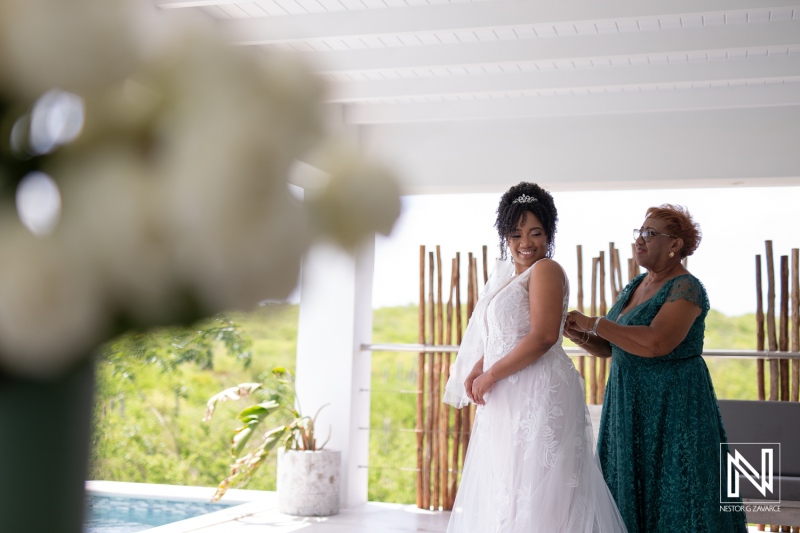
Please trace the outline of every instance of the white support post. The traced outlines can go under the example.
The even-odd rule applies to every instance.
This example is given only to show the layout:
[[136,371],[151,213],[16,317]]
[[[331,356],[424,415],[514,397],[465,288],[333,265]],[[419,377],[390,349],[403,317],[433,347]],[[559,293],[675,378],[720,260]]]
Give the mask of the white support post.
[[350,254],[331,244],[318,244],[304,258],[301,279],[301,299],[299,316],[296,370],[298,396],[304,413],[313,415],[321,405],[331,404],[320,413],[317,426],[318,440],[324,440],[331,426],[331,439],[326,448],[342,451],[341,492],[341,507],[352,507],[367,502],[368,472],[365,467],[368,463],[370,404],[371,352],[361,352],[361,344],[371,342],[372,318],[372,283],[374,264],[374,238]]

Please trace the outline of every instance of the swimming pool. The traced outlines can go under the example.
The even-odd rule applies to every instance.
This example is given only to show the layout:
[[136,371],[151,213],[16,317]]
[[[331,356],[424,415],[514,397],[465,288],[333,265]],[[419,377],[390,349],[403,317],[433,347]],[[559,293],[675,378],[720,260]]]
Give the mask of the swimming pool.
[[203,523],[211,523],[248,513],[251,506],[274,505],[277,499],[273,492],[230,489],[223,502],[214,504],[209,501],[214,492],[215,488],[98,481],[87,481],[84,533],[136,533],[156,528],[167,530],[171,533],[194,530]]
[[207,503],[110,496],[102,496],[88,495],[86,499],[86,517],[84,529],[84,533],[134,533],[227,508],[232,505],[225,503]]

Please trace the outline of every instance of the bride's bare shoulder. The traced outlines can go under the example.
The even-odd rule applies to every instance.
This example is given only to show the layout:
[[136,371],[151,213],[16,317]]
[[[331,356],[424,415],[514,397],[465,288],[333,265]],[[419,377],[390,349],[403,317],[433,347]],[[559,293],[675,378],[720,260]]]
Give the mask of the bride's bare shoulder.
[[565,273],[563,267],[556,261],[550,258],[543,258],[535,263],[532,269],[531,276],[535,276],[539,278],[558,279],[565,279]]

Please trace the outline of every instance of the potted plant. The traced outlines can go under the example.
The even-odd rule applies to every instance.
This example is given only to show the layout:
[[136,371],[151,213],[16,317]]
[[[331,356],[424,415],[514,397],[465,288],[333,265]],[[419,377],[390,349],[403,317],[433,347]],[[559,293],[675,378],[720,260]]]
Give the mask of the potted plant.
[[[263,400],[244,409],[236,416],[242,425],[234,430],[230,452],[234,460],[230,467],[229,473],[218,486],[212,500],[217,502],[230,487],[247,482],[275,448],[279,446],[278,457],[277,490],[279,511],[286,514],[301,516],[329,516],[339,513],[339,482],[341,457],[339,451],[323,450],[331,435],[321,444],[316,443],[316,420],[324,405],[311,417],[301,413],[295,390],[293,373],[283,368],[274,368],[272,373],[277,385],[272,389],[268,389],[261,383],[244,383],[220,392],[209,399],[204,420],[210,419],[218,402],[236,400],[258,394]],[[265,420],[271,416],[280,420],[278,425],[266,430],[256,446],[247,448],[247,444],[260,429]]]

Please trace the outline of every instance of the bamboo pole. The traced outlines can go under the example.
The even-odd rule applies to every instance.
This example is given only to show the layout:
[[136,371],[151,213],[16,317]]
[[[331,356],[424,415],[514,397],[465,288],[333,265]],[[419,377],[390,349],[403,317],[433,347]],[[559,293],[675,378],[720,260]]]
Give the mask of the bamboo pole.
[[[474,276],[473,285],[473,292],[474,290],[473,299],[473,312],[477,302],[479,295],[478,277],[477,258],[473,258],[473,278]],[[471,318],[471,312],[470,315]]]
[[[431,398],[433,406],[433,451],[433,463],[434,481],[433,504],[434,510],[439,510],[440,505],[441,487],[441,442],[442,438],[440,421],[441,415],[441,389],[442,353],[437,351],[433,355],[433,371],[432,375],[433,391]],[[441,250],[439,245],[436,245],[437,287],[436,316],[436,329],[435,340],[438,345],[443,345],[443,313],[442,300],[443,288]]]
[[[477,261],[477,257],[473,259],[474,262],[473,271],[474,278],[473,287],[474,292],[473,297],[473,313],[477,304],[479,297],[478,268]],[[471,435],[471,427],[474,423],[477,406],[475,405],[470,405],[471,422],[469,428],[468,439],[468,443]],[[466,455],[467,450],[465,446],[464,452]]]
[[[450,407],[447,403],[442,406],[441,424],[439,425],[443,428],[444,436],[441,447],[442,461],[442,500],[444,510],[452,510],[449,485],[450,479],[449,459],[448,454],[450,440],[453,436],[450,431]],[[456,262],[455,258],[451,262],[451,275],[449,295],[448,301],[446,305],[445,334],[444,342],[447,346],[452,344],[453,306],[454,286],[457,280],[456,273]],[[446,384],[450,376],[451,356],[450,352],[444,353],[444,363],[442,381]]]
[[[461,435],[462,425],[462,409],[457,409],[454,412],[453,435],[452,470],[450,492],[450,507],[453,507],[458,485],[458,479]],[[461,311],[460,288],[461,281],[460,272],[460,253],[457,252],[455,262],[455,306],[456,328],[456,342],[460,345],[462,337],[461,320],[462,309]]]
[[604,251],[600,251],[599,254],[599,310],[600,316],[605,316],[607,311],[606,304],[605,281],[606,272],[605,269],[605,262]]
[[[474,270],[476,263],[472,253],[468,253],[468,258],[467,311],[467,322],[471,316],[475,303],[473,296],[475,291],[474,284],[476,277]],[[462,409],[461,448],[461,464],[463,465],[465,458],[470,436],[471,424],[471,404]]]
[[[779,335],[779,350],[783,352],[788,352],[789,348],[789,283],[789,257],[783,254],[780,258],[780,312]],[[780,393],[781,401],[789,401],[790,397],[789,363],[789,359],[780,359]]]
[[457,282],[455,288],[455,292],[456,302],[455,306],[456,324],[456,342],[460,345],[462,338],[463,331],[462,328],[462,313],[460,291],[461,280],[460,271],[460,252],[456,252],[456,260]]
[[[792,251],[792,293],[791,304],[792,308],[791,313],[792,320],[791,343],[791,348],[792,352],[800,352],[800,249],[794,248]],[[792,386],[791,401],[795,402],[800,401],[800,360],[792,360]]]
[[[468,321],[470,321],[479,297],[478,270],[478,258],[470,253],[469,258],[470,264],[468,289],[471,302],[468,311]],[[461,462],[463,466],[465,461],[471,436],[471,429],[474,422],[475,412],[476,407],[473,403],[465,407],[463,416],[462,427],[463,441]],[[488,248],[484,245],[482,250],[484,269],[484,285],[488,280],[488,269],[487,262]]]
[[[778,350],[775,320],[775,289],[774,268],[772,240],[765,241],[766,249],[767,276],[768,282],[767,307],[767,322],[768,348],[770,352],[775,352]],[[777,401],[779,398],[779,363],[777,359],[772,359],[770,362],[770,382],[769,401]]]
[[[428,397],[426,419],[426,435],[423,480],[423,509],[431,509],[431,472],[433,460],[434,423],[435,407],[437,400],[434,396],[434,387],[433,358],[430,354],[427,360],[427,373]],[[435,318],[434,295],[434,254],[432,250],[428,254],[429,266],[428,304],[429,308],[428,319],[428,326],[431,343],[435,342]]]
[[[591,291],[590,312],[590,316],[595,316],[597,312],[597,279],[599,258],[592,258],[592,272]],[[596,377],[597,357],[589,357],[589,375],[590,379],[589,388],[589,403],[594,404],[596,403],[597,391],[597,379]]]
[[[424,483],[422,474],[423,470],[423,458],[424,436],[423,430],[424,408],[424,376],[425,356],[423,351],[418,354],[417,386],[418,384],[417,403],[416,430],[417,442],[417,471],[416,480],[417,484],[416,497],[418,508],[423,508],[423,487]],[[425,245],[420,246],[420,282],[419,305],[419,317],[418,340],[420,344],[424,345],[426,341],[425,332]]]
[[474,304],[472,297],[474,292],[472,286],[474,277],[473,272],[473,266],[474,262],[472,253],[468,253],[467,286],[467,294],[466,311],[467,315],[466,317],[468,322],[471,316],[473,310]]
[[636,258],[636,247],[635,242],[631,243],[632,255],[634,270],[634,277],[638,276],[641,273],[639,265],[635,258]]
[[620,252],[618,248],[614,248],[614,259],[616,267],[617,283],[617,292],[614,298],[614,302],[616,302],[617,297],[624,287],[622,281],[622,272],[621,267]]
[[615,302],[618,292],[618,288],[617,286],[615,273],[616,271],[616,265],[615,260],[616,256],[614,252],[615,249],[614,242],[609,242],[609,253],[610,279],[610,286],[612,298]]
[[[764,325],[763,302],[762,280],[761,255],[756,255],[756,315],[757,329],[756,333],[757,351],[764,351],[765,337]],[[757,369],[757,388],[759,400],[765,400],[765,379],[764,372],[765,368],[764,359],[756,359]]]
[[[577,245],[577,311],[584,314],[584,308],[583,301],[584,297],[583,288],[583,273],[582,250],[582,245]],[[578,370],[584,381],[584,398],[586,394],[585,365],[586,356],[578,356]]]
[[482,250],[483,260],[484,287],[488,281],[488,250],[487,245],[483,245]]
[[[600,250],[599,257],[599,268],[600,272],[599,281],[599,316],[605,316],[607,311],[606,307],[605,286],[605,265],[604,252]],[[596,399],[595,403],[602,404],[605,391],[606,381],[606,357],[599,358],[598,373],[598,384],[597,391],[598,395]],[[613,272],[610,274],[613,276]]]

